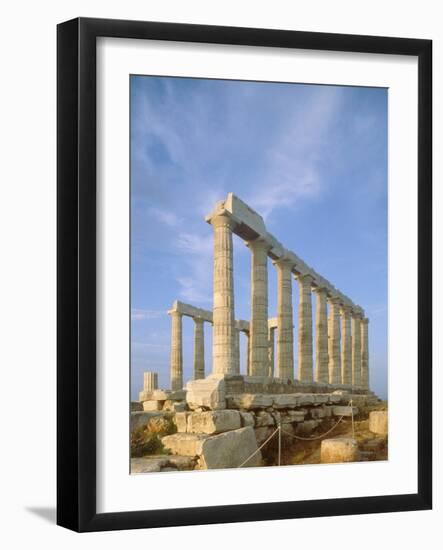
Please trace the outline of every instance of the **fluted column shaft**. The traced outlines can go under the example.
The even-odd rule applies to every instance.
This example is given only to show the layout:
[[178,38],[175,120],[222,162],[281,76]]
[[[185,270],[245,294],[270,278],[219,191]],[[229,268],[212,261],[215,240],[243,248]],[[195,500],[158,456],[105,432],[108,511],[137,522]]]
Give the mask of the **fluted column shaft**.
[[328,324],[328,337],[329,373],[329,383],[334,384],[341,384],[341,366],[340,343],[340,304],[338,300],[334,298],[329,300],[329,306],[330,310]]
[[249,377],[251,375],[250,368],[250,334],[249,332],[245,332],[246,338],[246,373]]
[[171,312],[169,312],[171,316],[171,343],[170,366],[171,388],[173,390],[183,389],[183,363],[182,340],[182,314],[176,311]]
[[313,343],[312,320],[312,297],[311,288],[313,278],[309,275],[301,275],[297,277],[299,285],[299,297],[298,332],[298,380],[312,382],[313,380]]
[[283,260],[279,260],[275,262],[277,270],[278,298],[277,302],[277,376],[284,379],[294,379],[294,374],[293,328],[292,289],[292,283],[291,270],[292,266],[290,262]]
[[268,329],[269,348],[268,348],[269,370],[269,376],[272,377],[274,376],[275,364],[275,329],[276,328],[272,327]]
[[158,389],[158,374],[155,372],[144,372],[144,383],[143,390],[148,392],[151,391]]
[[317,382],[324,383],[328,383],[329,379],[328,360],[329,362],[328,347],[328,334],[327,311],[327,291],[323,288],[318,288],[315,290],[316,296],[316,376],[315,378]]
[[361,386],[366,389],[369,389],[369,357],[368,334],[368,329],[369,319],[364,317],[361,321]]
[[236,373],[236,337],[234,323],[235,316],[234,311],[233,255],[233,245],[232,236],[233,222],[227,215],[221,214],[212,218],[211,223],[214,229],[214,262],[213,285],[213,372],[217,374]]
[[201,379],[205,377],[205,370],[204,347],[204,323],[203,319],[197,318],[195,316],[194,320],[195,324],[194,329],[194,379]]
[[235,350],[234,365],[234,369],[232,372],[235,374],[240,374],[240,330],[236,327],[234,328],[235,340]]
[[261,239],[257,239],[248,243],[251,253],[251,309],[250,332],[250,371],[252,376],[267,376],[268,372],[268,275],[267,266],[268,262],[267,253],[269,249],[269,245]]
[[352,348],[351,325],[351,319],[350,315],[351,311],[349,307],[344,307],[341,309],[342,329],[342,383],[348,385],[352,385]]
[[361,386],[361,319],[359,313],[353,313],[352,316],[352,384],[355,386]]

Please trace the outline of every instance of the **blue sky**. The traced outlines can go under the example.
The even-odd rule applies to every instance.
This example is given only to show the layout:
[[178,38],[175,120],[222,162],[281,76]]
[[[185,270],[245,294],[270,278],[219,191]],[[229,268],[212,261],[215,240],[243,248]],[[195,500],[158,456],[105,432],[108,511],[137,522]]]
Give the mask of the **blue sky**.
[[[216,202],[232,191],[263,216],[269,232],[363,308],[369,318],[370,370],[371,388],[385,398],[387,391],[387,89],[161,77],[131,76],[131,395],[135,399],[142,385],[143,371],[158,371],[160,387],[169,387],[170,319],[166,312],[176,299],[207,309],[212,308],[212,228],[203,220]],[[250,318],[250,253],[238,236],[234,238],[236,318]],[[183,318],[185,380],[192,378],[193,349],[193,320]],[[277,292],[275,269],[269,261],[269,317],[275,316]],[[206,326],[206,370],[211,369],[211,328]],[[298,286],[294,280],[294,324],[297,325]]]

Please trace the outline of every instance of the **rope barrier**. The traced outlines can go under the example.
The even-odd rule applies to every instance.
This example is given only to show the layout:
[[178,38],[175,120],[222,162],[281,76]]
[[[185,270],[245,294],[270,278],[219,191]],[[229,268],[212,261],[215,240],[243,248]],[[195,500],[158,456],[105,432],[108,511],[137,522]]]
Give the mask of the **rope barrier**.
[[278,428],[264,441],[260,447],[255,451],[243,462],[237,467],[239,468],[243,467],[246,463],[262,449],[274,436],[276,433],[280,431],[280,427],[276,427]]

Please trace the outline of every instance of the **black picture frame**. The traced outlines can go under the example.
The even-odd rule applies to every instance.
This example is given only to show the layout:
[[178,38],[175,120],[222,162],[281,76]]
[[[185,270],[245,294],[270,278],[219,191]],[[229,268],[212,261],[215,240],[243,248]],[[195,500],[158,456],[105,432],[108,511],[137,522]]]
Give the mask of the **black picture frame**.
[[[57,446],[57,524],[79,532],[296,518],[430,509],[432,505],[432,254],[432,44],[430,40],[336,34],[152,22],[79,18],[58,24],[57,35],[58,58],[57,63],[57,184],[58,188],[57,211]],[[416,494],[236,505],[98,514],[96,508],[96,43],[97,37],[106,37],[272,47],[416,56],[418,60],[418,425],[418,490]]]

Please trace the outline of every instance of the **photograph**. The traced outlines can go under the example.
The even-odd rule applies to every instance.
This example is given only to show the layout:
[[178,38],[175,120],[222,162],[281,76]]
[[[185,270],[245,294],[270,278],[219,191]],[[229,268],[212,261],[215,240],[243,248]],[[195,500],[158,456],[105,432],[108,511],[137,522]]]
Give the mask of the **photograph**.
[[130,144],[130,234],[128,238],[130,283],[130,419],[129,458],[131,474],[201,471],[216,469],[276,467],[387,461],[388,457],[388,88],[307,83],[238,80],[133,74],[129,76]]

